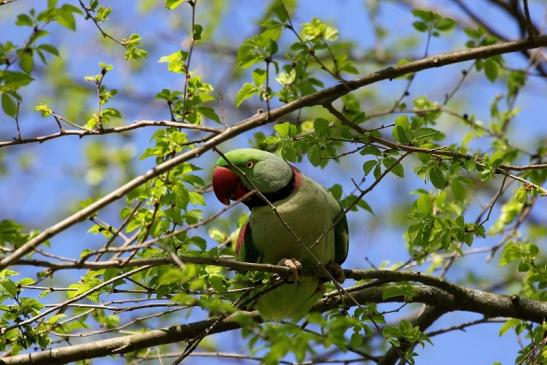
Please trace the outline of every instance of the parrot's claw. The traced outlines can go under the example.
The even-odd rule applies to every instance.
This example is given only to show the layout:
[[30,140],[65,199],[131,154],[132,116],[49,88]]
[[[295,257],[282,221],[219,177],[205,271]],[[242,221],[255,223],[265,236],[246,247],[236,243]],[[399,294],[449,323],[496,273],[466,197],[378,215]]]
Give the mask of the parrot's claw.
[[291,271],[291,275],[288,281],[292,283],[292,282],[296,282],[298,281],[300,276],[300,272],[302,271],[302,264],[297,260],[293,258],[286,258],[279,261],[278,264],[279,265],[288,267]]
[[337,282],[342,283],[345,281],[345,276],[344,272],[342,268],[339,263],[333,262],[329,262],[326,266],[326,268]]

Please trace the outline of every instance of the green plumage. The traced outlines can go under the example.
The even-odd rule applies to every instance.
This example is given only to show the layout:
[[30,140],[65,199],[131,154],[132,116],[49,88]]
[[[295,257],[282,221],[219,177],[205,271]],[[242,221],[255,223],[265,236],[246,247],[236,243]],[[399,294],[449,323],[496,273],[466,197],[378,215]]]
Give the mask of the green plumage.
[[[308,177],[299,173],[294,189],[286,198],[273,202],[278,213],[300,239],[300,244],[267,205],[252,207],[244,237],[243,247],[239,250],[239,258],[244,261],[275,264],[286,258],[294,258],[301,262],[304,267],[317,265],[316,259],[326,266],[329,262],[343,263],[348,253],[348,228],[345,215],[339,222],[320,242],[312,247],[314,243],[333,223],[342,210],[339,204],[326,189]],[[298,282],[284,284],[260,296],[257,301],[256,308],[264,318],[275,320],[285,318],[298,319],[307,313],[322,295],[323,288],[318,278],[301,276]],[[263,192],[274,192],[287,185],[293,177],[293,171],[289,164],[274,154],[252,149],[243,149],[229,152],[225,155],[235,165]],[[229,167],[222,158],[217,165]],[[311,256],[306,247],[312,252],[315,257]]]

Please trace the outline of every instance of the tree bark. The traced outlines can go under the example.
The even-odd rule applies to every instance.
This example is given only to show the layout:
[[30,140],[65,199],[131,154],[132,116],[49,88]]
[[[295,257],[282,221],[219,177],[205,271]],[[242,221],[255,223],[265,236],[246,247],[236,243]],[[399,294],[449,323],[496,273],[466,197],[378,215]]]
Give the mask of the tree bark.
[[[418,325],[427,328],[435,319],[448,312],[461,310],[478,313],[488,317],[509,317],[541,323],[547,319],[547,303],[514,296],[500,295],[479,290],[465,288],[431,277],[410,272],[391,272],[384,270],[355,272],[364,275],[386,278],[396,281],[422,280],[430,284],[411,284],[414,290],[413,298],[398,297],[383,299],[384,287],[371,287],[356,291],[348,289],[353,297],[360,303],[413,302],[426,304],[433,308],[425,311],[426,315]],[[9,357],[0,359],[0,365],[36,365],[63,364],[68,362],[118,354],[122,354],[153,346],[178,342],[193,338],[218,320],[212,319],[150,331],[144,333],[98,341]],[[343,305],[351,306],[355,303],[346,295],[341,297],[337,294],[323,300],[312,309],[323,312]],[[211,334],[239,329],[241,326],[234,315],[228,317],[213,328]],[[260,322],[260,317],[254,312],[243,312],[255,321]],[[445,285],[444,290],[431,285]]]

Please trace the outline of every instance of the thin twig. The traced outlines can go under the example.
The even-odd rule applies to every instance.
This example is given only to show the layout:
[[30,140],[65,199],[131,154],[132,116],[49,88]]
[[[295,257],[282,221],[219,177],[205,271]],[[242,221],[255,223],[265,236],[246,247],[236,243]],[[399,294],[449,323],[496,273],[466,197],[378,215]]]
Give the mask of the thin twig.
[[[121,133],[145,127],[171,127],[208,132],[214,135],[220,134],[222,131],[218,129],[201,125],[187,123],[159,120],[161,121],[142,120],[123,126],[110,128],[106,128],[94,130],[85,129],[75,130],[66,130],[62,129],[58,132],[46,135],[22,139],[17,139],[9,141],[0,141],[0,148],[8,146],[23,144],[34,143],[40,144],[46,141],[69,135],[77,136],[81,138],[87,136],[97,136],[111,134]],[[197,143],[200,141],[193,141],[190,143]]]
[[67,305],[78,301],[86,297],[90,294],[98,290],[115,282],[116,281],[132,275],[141,271],[146,270],[152,266],[145,266],[139,267],[128,272],[119,275],[101,283],[95,287],[91,288],[80,294],[56,306],[46,310],[26,320],[21,322],[16,325],[12,325],[5,328],[5,330],[9,330],[17,327],[29,324],[47,315],[63,308]]
[[119,45],[127,49],[127,45],[112,36],[103,30],[96,18],[95,18],[91,12],[91,9],[86,6],[85,5],[82,0],[79,0],[80,7],[84,10],[85,14],[86,14],[85,19],[91,19],[94,24],[103,37],[107,38],[113,41]]

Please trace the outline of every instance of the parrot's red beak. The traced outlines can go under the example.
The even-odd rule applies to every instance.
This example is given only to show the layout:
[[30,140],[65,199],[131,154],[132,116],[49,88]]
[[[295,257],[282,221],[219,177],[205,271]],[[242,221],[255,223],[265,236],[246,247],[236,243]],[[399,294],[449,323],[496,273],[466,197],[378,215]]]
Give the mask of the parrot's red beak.
[[214,192],[219,201],[226,205],[230,205],[230,199],[236,200],[242,197],[248,192],[241,182],[240,178],[237,175],[227,168],[219,166],[213,170],[212,184]]

